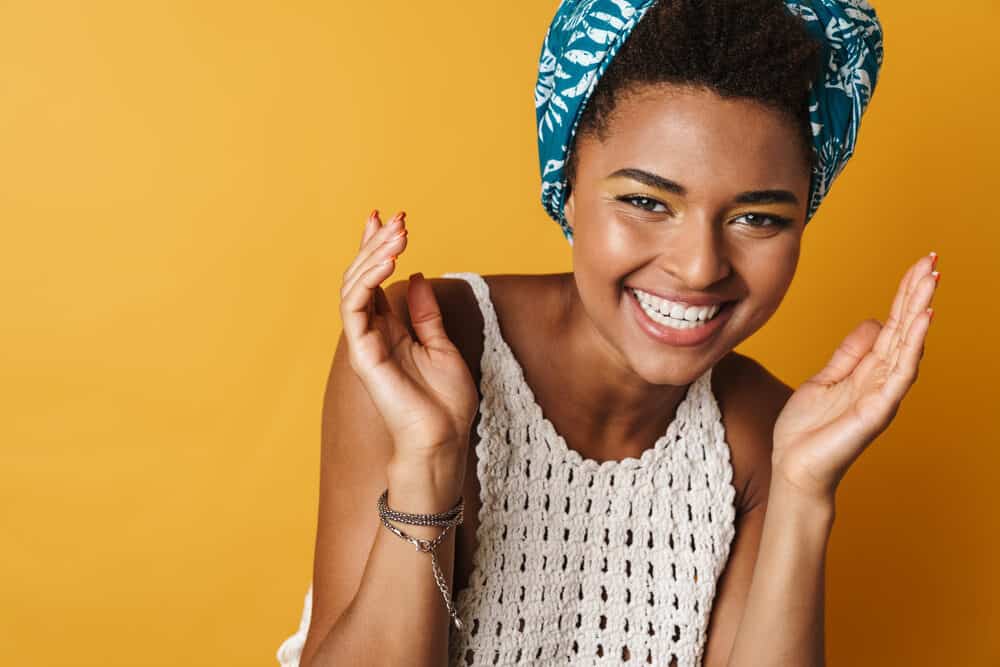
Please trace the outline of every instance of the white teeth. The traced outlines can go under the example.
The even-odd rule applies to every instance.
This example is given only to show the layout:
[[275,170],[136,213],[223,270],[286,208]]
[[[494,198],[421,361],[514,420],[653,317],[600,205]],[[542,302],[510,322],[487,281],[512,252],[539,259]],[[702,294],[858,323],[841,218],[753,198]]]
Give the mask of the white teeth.
[[677,329],[686,329],[701,326],[716,315],[721,308],[721,303],[710,306],[685,306],[667,301],[633,288],[628,288],[636,297],[645,313],[657,323]]
[[645,311],[655,321],[673,326],[677,328],[689,328],[711,319],[721,310],[721,303],[710,306],[688,306],[669,301],[630,287]]

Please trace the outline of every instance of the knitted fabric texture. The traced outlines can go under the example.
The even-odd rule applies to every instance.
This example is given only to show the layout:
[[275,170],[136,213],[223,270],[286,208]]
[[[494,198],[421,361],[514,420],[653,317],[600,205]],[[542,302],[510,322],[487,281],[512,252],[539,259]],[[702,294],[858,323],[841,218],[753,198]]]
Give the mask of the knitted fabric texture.
[[[523,370],[503,338],[486,281],[476,273],[443,274],[470,282],[484,319],[480,414],[476,450],[481,505],[477,533],[478,542],[468,586],[456,592],[455,605],[465,630],[449,629],[449,666],[491,665],[599,665],[618,664],[693,667],[701,665],[710,613],[718,579],[726,565],[735,531],[733,472],[719,408],[711,388],[711,367],[690,385],[666,431],[641,457],[599,463],[571,449],[544,415],[524,377]],[[298,631],[283,642],[277,653],[281,667],[297,667],[310,622],[312,590],[309,586]]]
[[691,384],[665,434],[639,457],[599,463],[572,450],[543,415],[517,361],[502,335],[486,281],[476,273],[444,274],[469,281],[482,310],[484,325],[477,474],[481,490],[477,548],[468,587],[457,592],[456,608],[466,628],[450,635],[450,665],[557,665],[619,664],[648,665],[700,666],[717,579],[726,564],[734,532],[733,473],[720,412],[711,389],[711,368]]

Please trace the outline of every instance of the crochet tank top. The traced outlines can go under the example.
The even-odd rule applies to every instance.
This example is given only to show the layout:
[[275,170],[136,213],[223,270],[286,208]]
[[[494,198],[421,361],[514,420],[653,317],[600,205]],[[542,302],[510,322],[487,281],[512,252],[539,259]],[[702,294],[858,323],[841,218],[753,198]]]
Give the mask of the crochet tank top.
[[721,415],[710,385],[712,367],[690,385],[666,431],[641,457],[599,463],[572,450],[542,413],[515,357],[501,334],[487,283],[478,273],[443,274],[470,282],[484,320],[477,475],[480,486],[478,542],[467,587],[459,591],[454,603],[465,628],[460,632],[452,627],[449,641],[450,665],[592,665],[623,664],[688,667],[700,666],[717,580],[725,566],[735,530],[733,473]]

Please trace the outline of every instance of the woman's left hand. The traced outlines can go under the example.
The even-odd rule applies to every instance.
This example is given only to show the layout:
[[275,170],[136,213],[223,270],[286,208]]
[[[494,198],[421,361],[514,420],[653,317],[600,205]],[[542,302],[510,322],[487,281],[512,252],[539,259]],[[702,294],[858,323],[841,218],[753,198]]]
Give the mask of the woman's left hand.
[[837,486],[849,467],[872,441],[888,427],[906,393],[916,380],[931,316],[928,307],[936,290],[939,275],[933,268],[937,258],[934,254],[920,258],[902,279],[885,326],[874,319],[865,320],[845,338],[823,370],[804,383],[787,401],[775,424],[773,438],[772,479],[787,484],[810,499],[832,503]]

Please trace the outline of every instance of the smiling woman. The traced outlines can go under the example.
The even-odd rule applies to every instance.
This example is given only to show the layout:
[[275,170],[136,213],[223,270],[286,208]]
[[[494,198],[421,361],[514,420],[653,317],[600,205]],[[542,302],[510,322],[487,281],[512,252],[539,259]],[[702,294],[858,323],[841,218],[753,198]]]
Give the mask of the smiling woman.
[[[652,384],[684,385],[685,378],[725,355],[767,322],[779,306],[795,274],[803,231],[810,172],[798,134],[798,125],[754,99],[722,97],[713,90],[685,85],[658,83],[621,98],[607,124],[603,141],[595,132],[577,136],[573,155],[577,156],[562,216],[573,237],[574,278],[588,313],[609,342]],[[714,302],[731,304],[705,323],[692,327],[686,319],[688,307]],[[666,300],[644,310],[629,307],[634,290]],[[629,313],[647,312],[637,327],[621,316],[623,304]],[[674,345],[663,350],[663,341]]]
[[[300,630],[279,649],[281,664],[534,665],[617,663],[722,667],[806,666],[823,664],[823,565],[837,484],[852,461],[886,427],[916,375],[936,280],[932,256],[918,260],[904,278],[885,327],[867,320],[852,333],[822,371],[795,392],[734,348],[773,316],[795,275],[804,229],[850,155],[881,64],[881,27],[865,0],[562,0],[542,46],[536,95],[542,202],[572,245],[573,272],[538,276],[452,273],[429,282],[419,273],[381,290],[408,238],[403,213],[384,226],[373,211],[341,290],[344,329],[327,390],[316,558]],[[377,499],[381,524],[360,510]]]

